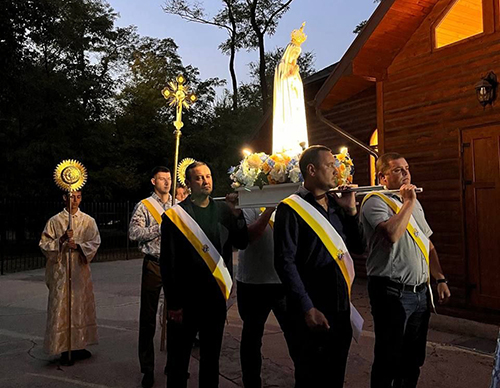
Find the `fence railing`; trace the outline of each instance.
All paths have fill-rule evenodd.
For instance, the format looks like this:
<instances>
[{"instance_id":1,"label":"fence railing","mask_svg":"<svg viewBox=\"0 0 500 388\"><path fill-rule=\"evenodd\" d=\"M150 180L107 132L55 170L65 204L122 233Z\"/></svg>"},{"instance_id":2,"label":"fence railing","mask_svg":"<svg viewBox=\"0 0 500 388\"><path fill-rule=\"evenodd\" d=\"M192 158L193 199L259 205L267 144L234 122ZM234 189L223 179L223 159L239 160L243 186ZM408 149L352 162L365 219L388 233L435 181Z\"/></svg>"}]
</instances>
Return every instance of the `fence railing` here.
<instances>
[{"instance_id":1,"label":"fence railing","mask_svg":"<svg viewBox=\"0 0 500 388\"><path fill-rule=\"evenodd\" d=\"M63 209L63 204L59 202L15 201L5 199L0 201L0 270L1 274L45 267L45 259L38 246L41 234L48 219ZM127 232L133 205L127 202L82 202L81 210L95 218L101 237L102 242L94 261L125 260L131 258L139 257L137 247L131 245L127 237Z\"/></svg>"}]
</instances>

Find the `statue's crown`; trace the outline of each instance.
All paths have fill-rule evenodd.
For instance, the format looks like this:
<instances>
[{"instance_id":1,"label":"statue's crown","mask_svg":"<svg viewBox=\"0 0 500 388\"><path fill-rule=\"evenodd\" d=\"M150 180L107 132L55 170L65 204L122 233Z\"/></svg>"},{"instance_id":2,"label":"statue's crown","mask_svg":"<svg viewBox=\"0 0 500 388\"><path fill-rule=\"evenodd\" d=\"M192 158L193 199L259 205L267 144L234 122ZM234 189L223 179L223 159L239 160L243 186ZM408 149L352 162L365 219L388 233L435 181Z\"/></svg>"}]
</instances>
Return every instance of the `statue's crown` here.
<instances>
[{"instance_id":1,"label":"statue's crown","mask_svg":"<svg viewBox=\"0 0 500 388\"><path fill-rule=\"evenodd\" d=\"M293 30L291 34L291 37L292 43L298 46L300 46L307 38L303 31L305 24L305 22L303 22L301 27L297 30Z\"/></svg>"}]
</instances>

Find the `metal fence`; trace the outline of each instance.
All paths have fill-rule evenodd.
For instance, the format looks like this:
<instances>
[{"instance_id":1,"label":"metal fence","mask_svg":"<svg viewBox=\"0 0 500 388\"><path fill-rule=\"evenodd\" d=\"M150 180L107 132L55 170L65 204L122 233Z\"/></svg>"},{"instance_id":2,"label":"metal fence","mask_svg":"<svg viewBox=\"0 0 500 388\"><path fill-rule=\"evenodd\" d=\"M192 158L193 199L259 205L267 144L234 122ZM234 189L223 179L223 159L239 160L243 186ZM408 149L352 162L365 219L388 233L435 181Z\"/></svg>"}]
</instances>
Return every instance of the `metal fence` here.
<instances>
[{"instance_id":1,"label":"metal fence","mask_svg":"<svg viewBox=\"0 0 500 388\"><path fill-rule=\"evenodd\" d=\"M63 204L59 202L15 201L5 199L0 201L0 274L22 271L44 267L46 261L38 246L41 234L48 219L62 210ZM127 235L128 226L133 206L128 202L82 202L81 210L95 218L100 232L102 242L94 261L124 260L139 257L137 249L130 245Z\"/></svg>"}]
</instances>

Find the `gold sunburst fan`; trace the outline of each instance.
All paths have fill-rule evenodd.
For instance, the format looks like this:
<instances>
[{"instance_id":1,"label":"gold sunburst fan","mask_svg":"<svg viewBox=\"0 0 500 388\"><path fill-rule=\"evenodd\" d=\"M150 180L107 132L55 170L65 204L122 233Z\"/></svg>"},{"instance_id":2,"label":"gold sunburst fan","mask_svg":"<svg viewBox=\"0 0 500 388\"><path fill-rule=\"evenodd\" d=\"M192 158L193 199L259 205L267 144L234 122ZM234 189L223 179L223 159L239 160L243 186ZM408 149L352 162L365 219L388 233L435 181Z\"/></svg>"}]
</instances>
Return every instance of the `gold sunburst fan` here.
<instances>
[{"instance_id":1,"label":"gold sunburst fan","mask_svg":"<svg viewBox=\"0 0 500 388\"><path fill-rule=\"evenodd\" d=\"M64 160L56 166L54 173L54 179L57 186L63 190L70 192L75 191L82 189L86 182L87 178L87 172L85 167L79 162L75 160L70 159Z\"/></svg>"},{"instance_id":2,"label":"gold sunburst fan","mask_svg":"<svg viewBox=\"0 0 500 388\"><path fill-rule=\"evenodd\" d=\"M189 165L197 161L192 158L185 158L178 164L177 173L177 178L179 182L182 186L186 186L185 180L186 178L186 170Z\"/></svg>"}]
</instances>

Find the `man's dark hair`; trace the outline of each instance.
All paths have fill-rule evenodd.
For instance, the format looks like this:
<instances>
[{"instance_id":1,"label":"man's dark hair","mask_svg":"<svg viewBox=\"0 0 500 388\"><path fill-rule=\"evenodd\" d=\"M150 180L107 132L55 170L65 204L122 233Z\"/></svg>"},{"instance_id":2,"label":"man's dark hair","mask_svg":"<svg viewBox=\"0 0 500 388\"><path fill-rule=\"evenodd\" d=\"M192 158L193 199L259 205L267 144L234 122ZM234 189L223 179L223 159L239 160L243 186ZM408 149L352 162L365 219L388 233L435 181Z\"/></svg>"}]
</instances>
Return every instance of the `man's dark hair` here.
<instances>
[{"instance_id":1,"label":"man's dark hair","mask_svg":"<svg viewBox=\"0 0 500 388\"><path fill-rule=\"evenodd\" d=\"M78 189L80 190L76 190L72 191L72 194L79 192L81 193L79 194L83 194L83 189ZM63 192L63 197L68 198L66 197L70 194L67 192Z\"/></svg>"},{"instance_id":2,"label":"man's dark hair","mask_svg":"<svg viewBox=\"0 0 500 388\"><path fill-rule=\"evenodd\" d=\"M208 167L206 163L204 162L198 161L196 161L192 163L186 168L185 174L185 178L190 181L190 170L194 169L194 168L202 166L206 166Z\"/></svg>"},{"instance_id":3,"label":"man's dark hair","mask_svg":"<svg viewBox=\"0 0 500 388\"><path fill-rule=\"evenodd\" d=\"M304 150L301 155L299 161L299 167L303 177L305 181L307 174L307 165L312 164L317 167L319 160L319 156L320 152L324 151L332 153L331 149L325 146L321 145L313 145Z\"/></svg>"},{"instance_id":4,"label":"man's dark hair","mask_svg":"<svg viewBox=\"0 0 500 388\"><path fill-rule=\"evenodd\" d=\"M170 171L167 167L163 166L155 166L151 171L150 178L154 178L157 173L161 172L170 173Z\"/></svg>"},{"instance_id":5,"label":"man's dark hair","mask_svg":"<svg viewBox=\"0 0 500 388\"><path fill-rule=\"evenodd\" d=\"M386 173L386 172L389 168L389 162L395 160L401 159L404 157L400 154L395 152L389 152L391 153L386 153L379 157L376 163L376 171L377 175L380 173Z\"/></svg>"}]
</instances>

